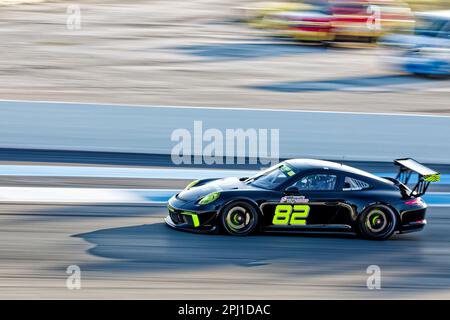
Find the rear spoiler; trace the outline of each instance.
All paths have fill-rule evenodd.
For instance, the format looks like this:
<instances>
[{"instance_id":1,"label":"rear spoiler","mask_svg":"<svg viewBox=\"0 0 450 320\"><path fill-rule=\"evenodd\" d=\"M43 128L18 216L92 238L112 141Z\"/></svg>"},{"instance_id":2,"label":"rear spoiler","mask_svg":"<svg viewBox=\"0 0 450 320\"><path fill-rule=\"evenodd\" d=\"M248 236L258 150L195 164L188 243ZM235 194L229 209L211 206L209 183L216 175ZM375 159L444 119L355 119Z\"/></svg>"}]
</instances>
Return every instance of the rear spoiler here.
<instances>
[{"instance_id":1,"label":"rear spoiler","mask_svg":"<svg viewBox=\"0 0 450 320\"><path fill-rule=\"evenodd\" d=\"M413 159L409 158L399 159L394 160L395 165L399 166L399 171L395 179L406 186L410 180L414 172L419 176L417 182L411 191L408 196L418 197L424 194L427 190L431 182L440 182L440 174L437 172L421 164Z\"/></svg>"}]
</instances>

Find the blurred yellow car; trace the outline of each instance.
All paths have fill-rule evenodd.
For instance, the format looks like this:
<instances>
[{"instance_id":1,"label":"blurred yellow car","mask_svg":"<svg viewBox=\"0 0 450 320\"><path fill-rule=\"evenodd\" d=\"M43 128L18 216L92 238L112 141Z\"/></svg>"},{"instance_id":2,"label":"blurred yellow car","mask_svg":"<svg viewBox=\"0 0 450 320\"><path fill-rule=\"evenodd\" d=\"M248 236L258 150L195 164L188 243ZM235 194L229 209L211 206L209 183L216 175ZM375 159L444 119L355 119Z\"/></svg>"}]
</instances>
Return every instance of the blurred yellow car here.
<instances>
[{"instance_id":1,"label":"blurred yellow car","mask_svg":"<svg viewBox=\"0 0 450 320\"><path fill-rule=\"evenodd\" d=\"M240 16L243 17L243 20L254 27L270 29L279 27L276 22L274 25L271 20L266 18L271 15L278 12L282 12L299 11L306 10L312 7L311 5L305 3L297 2L281 2L274 1L270 2L257 2L245 7L239 7L236 9L240 11Z\"/></svg>"},{"instance_id":2,"label":"blurred yellow car","mask_svg":"<svg viewBox=\"0 0 450 320\"><path fill-rule=\"evenodd\" d=\"M278 6L273 3L269 6L261 6L258 10L252 11L251 24L273 30L275 35L288 36L298 40L307 41L341 41L345 40L375 42L379 37L397 30L411 28L414 24L413 13L407 4L397 0L331 0L314 2L315 5L307 4L300 6L300 4L277 2Z\"/></svg>"}]
</instances>

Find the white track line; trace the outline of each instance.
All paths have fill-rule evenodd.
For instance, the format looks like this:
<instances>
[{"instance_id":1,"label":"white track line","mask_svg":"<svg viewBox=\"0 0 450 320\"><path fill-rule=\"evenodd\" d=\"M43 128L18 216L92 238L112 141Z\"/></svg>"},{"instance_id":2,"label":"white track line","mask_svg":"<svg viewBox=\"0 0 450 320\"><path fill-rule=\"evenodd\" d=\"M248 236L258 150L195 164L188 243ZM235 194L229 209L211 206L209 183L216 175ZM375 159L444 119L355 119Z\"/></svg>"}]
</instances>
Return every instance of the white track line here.
<instances>
[{"instance_id":1,"label":"white track line","mask_svg":"<svg viewBox=\"0 0 450 320\"><path fill-rule=\"evenodd\" d=\"M115 189L99 189L77 188L43 188L21 187L0 187L0 202L8 202L21 203L25 202L36 203L109 203L138 203L145 200L134 193Z\"/></svg>"},{"instance_id":2,"label":"white track line","mask_svg":"<svg viewBox=\"0 0 450 320\"><path fill-rule=\"evenodd\" d=\"M165 190L156 189L152 190L138 189L118 189L96 188L62 188L40 187L0 187L0 202L17 203L60 203L65 204L69 203L92 204L117 204L121 203L136 204L144 204L164 203L173 195L178 191L169 189Z\"/></svg>"},{"instance_id":3,"label":"white track line","mask_svg":"<svg viewBox=\"0 0 450 320\"><path fill-rule=\"evenodd\" d=\"M214 169L164 168L144 168L122 167L98 167L76 166L51 166L29 165L0 165L0 176L55 177L74 177L97 178L120 178L143 179L181 179L190 180L210 178L236 177L251 176L259 171L241 170Z\"/></svg>"},{"instance_id":4,"label":"white track line","mask_svg":"<svg viewBox=\"0 0 450 320\"><path fill-rule=\"evenodd\" d=\"M364 112L340 111L331 111L309 110L291 109L261 108L239 107L218 107L190 106L158 105L151 105L129 104L107 103L88 103L65 101L46 101L16 100L0 99L0 102L27 103L52 104L80 105L88 107L106 107L110 106L115 107L127 107L150 108L159 108L182 109L190 109L215 110L251 111L274 112L284 112L307 113L316 113L339 114L369 115L376 116L388 116L421 117L444 118L449 118L450 116L446 115L415 114L413 113L386 113Z\"/></svg>"}]
</instances>

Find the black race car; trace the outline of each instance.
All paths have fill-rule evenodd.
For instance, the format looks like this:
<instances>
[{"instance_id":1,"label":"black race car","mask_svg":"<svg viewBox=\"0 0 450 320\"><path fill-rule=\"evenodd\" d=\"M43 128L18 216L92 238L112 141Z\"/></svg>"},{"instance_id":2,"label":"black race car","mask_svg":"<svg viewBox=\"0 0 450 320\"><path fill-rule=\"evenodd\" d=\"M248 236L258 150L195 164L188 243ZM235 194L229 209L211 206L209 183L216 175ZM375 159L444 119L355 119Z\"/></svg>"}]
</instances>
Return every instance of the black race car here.
<instances>
[{"instance_id":1,"label":"black race car","mask_svg":"<svg viewBox=\"0 0 450 320\"><path fill-rule=\"evenodd\" d=\"M282 162L252 177L197 180L191 183L182 191L171 198L168 203L169 214L164 221L171 227L176 229L197 232L217 232L224 231L232 235L247 235L255 231L270 232L301 232L354 233L370 239L387 239L395 232L403 233L421 230L426 225L425 214L427 206L420 196L425 193L430 183L440 180L440 174L411 159L399 159L394 161L399 167L399 172L396 178L382 178L349 166L327 161L304 159L295 159ZM407 186L413 175L418 177L411 189Z\"/></svg>"}]
</instances>

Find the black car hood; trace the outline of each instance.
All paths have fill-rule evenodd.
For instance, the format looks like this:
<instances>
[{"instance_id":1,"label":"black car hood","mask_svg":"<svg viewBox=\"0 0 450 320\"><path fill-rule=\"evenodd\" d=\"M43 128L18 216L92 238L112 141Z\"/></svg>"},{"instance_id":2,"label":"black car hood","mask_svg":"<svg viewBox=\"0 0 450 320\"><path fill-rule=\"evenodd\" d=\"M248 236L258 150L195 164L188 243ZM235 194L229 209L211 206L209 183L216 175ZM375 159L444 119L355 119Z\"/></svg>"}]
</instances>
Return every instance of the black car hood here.
<instances>
[{"instance_id":1,"label":"black car hood","mask_svg":"<svg viewBox=\"0 0 450 320\"><path fill-rule=\"evenodd\" d=\"M203 185L193 187L188 190L184 190L180 192L176 197L180 199L186 201L196 201L209 194L213 192L218 192L234 190L240 190L244 189L253 190L257 188L251 186L238 179L240 178L224 178L211 181Z\"/></svg>"}]
</instances>

